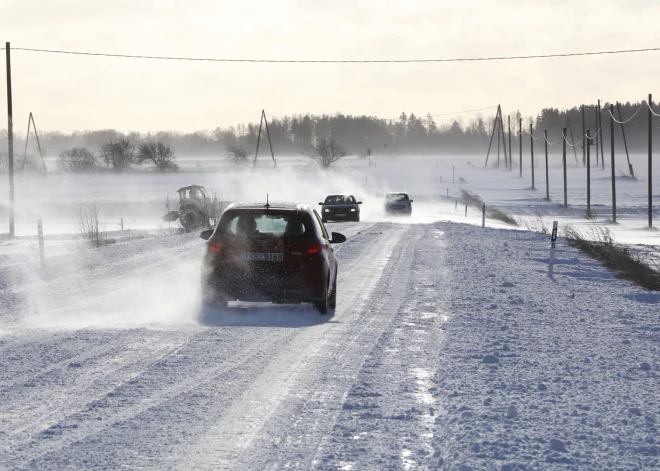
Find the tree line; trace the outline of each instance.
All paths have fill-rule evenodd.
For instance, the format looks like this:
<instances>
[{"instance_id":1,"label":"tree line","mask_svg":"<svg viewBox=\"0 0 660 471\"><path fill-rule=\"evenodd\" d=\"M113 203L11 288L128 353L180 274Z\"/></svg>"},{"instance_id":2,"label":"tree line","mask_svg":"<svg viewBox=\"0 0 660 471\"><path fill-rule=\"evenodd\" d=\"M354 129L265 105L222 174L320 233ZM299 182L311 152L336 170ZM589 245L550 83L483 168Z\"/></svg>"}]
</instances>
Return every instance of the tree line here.
<instances>
[{"instance_id":1,"label":"tree line","mask_svg":"<svg viewBox=\"0 0 660 471\"><path fill-rule=\"evenodd\" d=\"M432 115L420 116L403 112L397 119L339 114L331 115L307 114L270 118L268 127L275 155L294 155L315 153L320 142L338 144L344 154L366 156L368 148L374 157L403 157L407 155L484 154L488 147L494 122L494 116L478 116L465 120L460 116L438 124ZM258 124L250 123L193 132L122 133L112 129L66 133L54 131L40 134L42 146L50 156L58 155L63 169L103 169L119 172L146 167L164 171L176 169L174 149L179 157L208 156L227 157L227 151L234 155L236 150L248 159L254 155L259 131ZM523 120L523 150L529 145L529 124L534 125L534 135L540 135L547 128L550 142L561 138L561 130L570 121L575 141L579 141L582 131L582 113L579 105L569 109L545 108L535 117L522 118L519 112L515 111L504 117L505 132L510 117L514 152L518 145L519 119ZM644 109L624 126L630 152L642 152L646 150L647 134L647 114ZM600 114L603 126L603 142L609 144L609 103L603 103ZM621 118L629 119L641 107L646 106L644 102L630 103L620 104ZM597 108L592 105L585 107L586 126L594 133L597 129L596 122ZM615 124L615 141L619 153L623 148L620 126ZM0 149L7 149L7 132L0 130ZM24 160L22 155L17 155L16 160L27 170L34 158ZM14 149L22 149L25 144L24 138L15 135ZM6 166L6 150L0 153L0 170ZM549 150L554 153L561 153L561 145L555 145ZM660 123L653 131L655 139L660 137ZM619 118L619 110L615 107L615 117Z\"/></svg>"}]
</instances>

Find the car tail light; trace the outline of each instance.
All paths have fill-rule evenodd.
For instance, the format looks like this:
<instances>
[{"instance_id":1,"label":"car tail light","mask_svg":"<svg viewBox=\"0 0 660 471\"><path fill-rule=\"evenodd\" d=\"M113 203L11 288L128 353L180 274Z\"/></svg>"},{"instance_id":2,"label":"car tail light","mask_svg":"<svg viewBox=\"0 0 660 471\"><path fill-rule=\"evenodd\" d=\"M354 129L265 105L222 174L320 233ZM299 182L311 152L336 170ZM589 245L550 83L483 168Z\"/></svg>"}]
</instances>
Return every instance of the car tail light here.
<instances>
[{"instance_id":1,"label":"car tail light","mask_svg":"<svg viewBox=\"0 0 660 471\"><path fill-rule=\"evenodd\" d=\"M214 241L210 241L208 244L208 250L214 252L219 253L221 252L221 248L219 243Z\"/></svg>"},{"instance_id":2,"label":"car tail light","mask_svg":"<svg viewBox=\"0 0 660 471\"><path fill-rule=\"evenodd\" d=\"M317 254L321 252L322 246L319 244L311 244L308 248L308 255L313 255Z\"/></svg>"}]
</instances>

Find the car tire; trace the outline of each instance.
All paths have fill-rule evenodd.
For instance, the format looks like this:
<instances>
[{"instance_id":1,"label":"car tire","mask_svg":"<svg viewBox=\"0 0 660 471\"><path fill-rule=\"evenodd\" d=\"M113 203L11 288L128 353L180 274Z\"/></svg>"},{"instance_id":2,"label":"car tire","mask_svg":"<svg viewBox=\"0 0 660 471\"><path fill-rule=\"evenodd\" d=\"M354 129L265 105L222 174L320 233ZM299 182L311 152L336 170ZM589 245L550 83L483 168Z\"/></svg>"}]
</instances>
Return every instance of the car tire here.
<instances>
[{"instance_id":1,"label":"car tire","mask_svg":"<svg viewBox=\"0 0 660 471\"><path fill-rule=\"evenodd\" d=\"M331 304L331 300L329 290L329 282L327 286L323 298L314 302L314 305L318 312L323 315L327 315L330 311L332 309Z\"/></svg>"},{"instance_id":2,"label":"car tire","mask_svg":"<svg viewBox=\"0 0 660 471\"><path fill-rule=\"evenodd\" d=\"M354 221L356 222L360 222L360 216L359 214L355 217Z\"/></svg>"},{"instance_id":3,"label":"car tire","mask_svg":"<svg viewBox=\"0 0 660 471\"><path fill-rule=\"evenodd\" d=\"M335 275L335 280L334 278L333 286L332 295L329 301L329 307L334 310L336 308L337 294L337 275Z\"/></svg>"},{"instance_id":4,"label":"car tire","mask_svg":"<svg viewBox=\"0 0 660 471\"><path fill-rule=\"evenodd\" d=\"M322 218L322 222L325 223L329 222L328 221L328 220L327 218L323 216Z\"/></svg>"}]
</instances>

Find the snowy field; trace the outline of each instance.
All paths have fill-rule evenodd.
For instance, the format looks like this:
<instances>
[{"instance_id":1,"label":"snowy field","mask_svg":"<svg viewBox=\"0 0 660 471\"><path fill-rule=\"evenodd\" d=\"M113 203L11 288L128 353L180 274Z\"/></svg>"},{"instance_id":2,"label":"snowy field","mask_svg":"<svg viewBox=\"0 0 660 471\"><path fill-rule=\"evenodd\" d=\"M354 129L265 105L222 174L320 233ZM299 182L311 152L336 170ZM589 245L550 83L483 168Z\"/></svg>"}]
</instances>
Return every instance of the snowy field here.
<instances>
[{"instance_id":1,"label":"snowy field","mask_svg":"<svg viewBox=\"0 0 660 471\"><path fill-rule=\"evenodd\" d=\"M611 228L617 240L658 250L660 233L646 228L646 176L643 156L634 157L639 180L618 179L619 225L609 224L610 171L592 170L594 220L584 220L586 169L574 164L569 170L569 209L561 208L561 169L552 157L550 202L544 200L545 169L536 169L536 190L532 190L529 171L484 170L482 157L374 159L375 167L360 159L347 159L328 172L319 172L300 159L281 159L279 169L232 171L214 159L182 159L183 172L164 175L152 173L74 177L56 173L17 177L17 240L0 239L0 469L379 469L505 470L660 469L660 326L660 293L645 292L559 241L554 278L548 278L549 236L518 229L490 219L482 229L480 209L455 206L461 189L470 190L514 217L533 222L541 215L548 226L553 219L585 227L599 223ZM314 205L329 193L350 192L364 202L361 223L328 224L349 239L339 246L338 308L332 317L319 316L311 307L232 303L226 315L199 306L199 271L204 242L195 234L177 234L159 220L177 187L199 183L223 200L294 200ZM115 244L90 251L75 240L75 207L95 203ZM415 201L412 218L386 218L382 211L382 194L392 190L407 190ZM41 216L46 234L46 269L40 269L35 234ZM0 180L0 204L6 205L7 182ZM655 175L656 203L660 200L660 171ZM3 211L0 233L8 231ZM125 231L119 231L119 218L124 218Z\"/></svg>"}]
</instances>

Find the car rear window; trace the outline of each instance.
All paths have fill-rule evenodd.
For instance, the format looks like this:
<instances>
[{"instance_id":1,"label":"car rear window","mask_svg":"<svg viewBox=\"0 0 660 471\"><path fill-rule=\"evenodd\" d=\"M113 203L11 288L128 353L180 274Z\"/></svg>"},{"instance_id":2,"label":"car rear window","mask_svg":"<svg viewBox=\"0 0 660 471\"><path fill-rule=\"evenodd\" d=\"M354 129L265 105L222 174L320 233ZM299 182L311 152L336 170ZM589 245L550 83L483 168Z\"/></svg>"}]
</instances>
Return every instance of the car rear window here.
<instances>
[{"instance_id":1,"label":"car rear window","mask_svg":"<svg viewBox=\"0 0 660 471\"><path fill-rule=\"evenodd\" d=\"M328 205L337 204L355 204L355 197L348 195L332 195L327 197L324 204Z\"/></svg>"},{"instance_id":2,"label":"car rear window","mask_svg":"<svg viewBox=\"0 0 660 471\"><path fill-rule=\"evenodd\" d=\"M240 213L227 214L221 221L218 233L225 235L231 235L241 237L264 237L287 238L304 237L313 234L313 230L309 218L299 213L275 213L244 212Z\"/></svg>"},{"instance_id":3,"label":"car rear window","mask_svg":"<svg viewBox=\"0 0 660 471\"><path fill-rule=\"evenodd\" d=\"M388 194L387 196L387 200L396 202L403 201L407 201L408 199L408 195L406 194Z\"/></svg>"}]
</instances>

